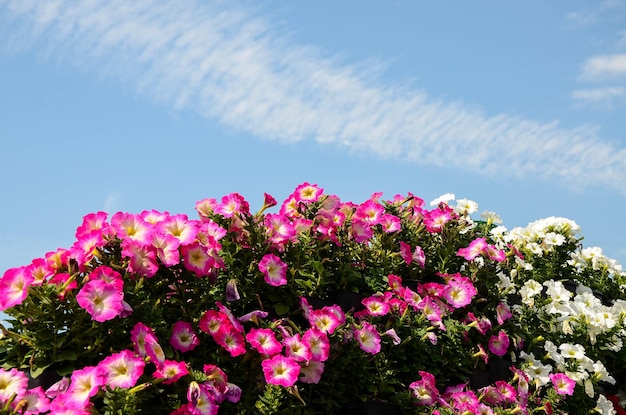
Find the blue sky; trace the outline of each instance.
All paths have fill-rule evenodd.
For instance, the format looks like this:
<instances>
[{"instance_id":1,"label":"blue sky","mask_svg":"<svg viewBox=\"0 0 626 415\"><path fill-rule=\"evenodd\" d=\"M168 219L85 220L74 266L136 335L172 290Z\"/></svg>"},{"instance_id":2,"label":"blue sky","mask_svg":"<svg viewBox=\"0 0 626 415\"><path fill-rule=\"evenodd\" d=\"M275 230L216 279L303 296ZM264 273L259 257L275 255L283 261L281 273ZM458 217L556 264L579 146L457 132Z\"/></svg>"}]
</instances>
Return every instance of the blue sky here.
<instances>
[{"instance_id":1,"label":"blue sky","mask_svg":"<svg viewBox=\"0 0 626 415\"><path fill-rule=\"evenodd\" d=\"M346 200L361 202L379 190L390 199L394 194L412 192L428 201L446 192L477 201L481 210L496 211L509 229L548 216L566 216L582 226L586 246L602 246L606 255L626 264L626 116L626 1L431 2L399 1L292 2L269 1L133 1L3 0L0 4L0 216L0 270L22 265L59 247L69 247L83 215L100 210L138 212L147 208L193 215L196 200L239 192L258 208L266 191L281 201L301 182L315 183Z\"/></svg>"}]
</instances>

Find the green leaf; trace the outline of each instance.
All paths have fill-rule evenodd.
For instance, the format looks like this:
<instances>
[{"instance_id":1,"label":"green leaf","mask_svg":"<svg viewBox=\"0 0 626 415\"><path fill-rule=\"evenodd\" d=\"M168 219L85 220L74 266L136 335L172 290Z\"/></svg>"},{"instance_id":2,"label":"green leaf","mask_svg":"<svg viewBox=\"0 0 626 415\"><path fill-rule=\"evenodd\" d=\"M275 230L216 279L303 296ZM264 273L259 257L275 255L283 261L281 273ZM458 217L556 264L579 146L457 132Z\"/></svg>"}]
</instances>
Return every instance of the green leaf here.
<instances>
[{"instance_id":1,"label":"green leaf","mask_svg":"<svg viewBox=\"0 0 626 415\"><path fill-rule=\"evenodd\" d=\"M275 312L279 315L285 315L289 312L289 308L287 305L280 303L279 303L275 305Z\"/></svg>"},{"instance_id":2,"label":"green leaf","mask_svg":"<svg viewBox=\"0 0 626 415\"><path fill-rule=\"evenodd\" d=\"M57 354L53 359L54 362L71 361L73 361L77 360L77 353L71 350L65 350L60 353Z\"/></svg>"}]
</instances>

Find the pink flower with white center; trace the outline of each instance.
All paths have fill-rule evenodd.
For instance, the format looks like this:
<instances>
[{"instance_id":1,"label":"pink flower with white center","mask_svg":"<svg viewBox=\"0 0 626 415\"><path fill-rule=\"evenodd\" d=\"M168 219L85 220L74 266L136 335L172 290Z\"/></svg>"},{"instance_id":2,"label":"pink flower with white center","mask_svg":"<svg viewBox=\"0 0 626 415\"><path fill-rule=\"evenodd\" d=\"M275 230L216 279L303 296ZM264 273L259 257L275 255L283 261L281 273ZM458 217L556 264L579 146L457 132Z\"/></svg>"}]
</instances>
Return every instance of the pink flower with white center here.
<instances>
[{"instance_id":1,"label":"pink flower with white center","mask_svg":"<svg viewBox=\"0 0 626 415\"><path fill-rule=\"evenodd\" d=\"M362 300L362 304L366 307L367 313L372 316L381 316L385 315L389 312L390 308L383 295L373 295Z\"/></svg>"},{"instance_id":2,"label":"pink flower with white center","mask_svg":"<svg viewBox=\"0 0 626 415\"><path fill-rule=\"evenodd\" d=\"M436 385L434 376L428 372L422 371L418 371L422 379L413 382L409 385L409 389L412 395L417 401L417 405L433 405L439 398L439 393Z\"/></svg>"},{"instance_id":3,"label":"pink flower with white center","mask_svg":"<svg viewBox=\"0 0 626 415\"><path fill-rule=\"evenodd\" d=\"M391 233L396 232L401 230L401 222L399 218L393 215L389 214L383 214L381 217L379 222L382 226L383 231L386 233Z\"/></svg>"},{"instance_id":4,"label":"pink flower with white center","mask_svg":"<svg viewBox=\"0 0 626 415\"><path fill-rule=\"evenodd\" d=\"M298 209L299 208L299 204L295 196L296 195L291 194L282 204L279 213L288 217L293 218L301 217L302 216Z\"/></svg>"},{"instance_id":5,"label":"pink flower with white center","mask_svg":"<svg viewBox=\"0 0 626 415\"><path fill-rule=\"evenodd\" d=\"M261 361L265 379L268 384L278 385L287 387L293 386L297 380L301 369L299 364L293 359L279 354L274 356L272 359L268 359Z\"/></svg>"},{"instance_id":6,"label":"pink flower with white center","mask_svg":"<svg viewBox=\"0 0 626 415\"><path fill-rule=\"evenodd\" d=\"M16 397L16 401L25 393L28 385L28 379L26 374L14 368L7 370L0 368L0 402L5 403L9 401L12 397Z\"/></svg>"},{"instance_id":7,"label":"pink flower with white center","mask_svg":"<svg viewBox=\"0 0 626 415\"><path fill-rule=\"evenodd\" d=\"M28 272L27 267L11 268L5 272L0 280L0 311L2 311L22 303L28 294L28 289L34 280L32 273Z\"/></svg>"},{"instance_id":8,"label":"pink flower with white center","mask_svg":"<svg viewBox=\"0 0 626 415\"><path fill-rule=\"evenodd\" d=\"M372 354L376 354L380 351L381 347L381 340L380 335L374 326L367 322L363 322L361 328L354 328L354 337L357 341L361 349L366 352Z\"/></svg>"},{"instance_id":9,"label":"pink flower with white center","mask_svg":"<svg viewBox=\"0 0 626 415\"><path fill-rule=\"evenodd\" d=\"M402 278L397 275L391 274L387 276L389 287L393 292L402 297L404 295L402 282Z\"/></svg>"},{"instance_id":10,"label":"pink flower with white center","mask_svg":"<svg viewBox=\"0 0 626 415\"><path fill-rule=\"evenodd\" d=\"M442 230L445 224L453 218L452 215L453 211L448 208L445 210L439 208L429 211L423 211L423 222L428 232L433 233L440 233Z\"/></svg>"},{"instance_id":11,"label":"pink flower with white center","mask_svg":"<svg viewBox=\"0 0 626 415\"><path fill-rule=\"evenodd\" d=\"M431 323L440 323L442 316L442 311L434 300L429 296L423 298L417 306L417 309L421 311L427 318Z\"/></svg>"},{"instance_id":12,"label":"pink flower with white center","mask_svg":"<svg viewBox=\"0 0 626 415\"><path fill-rule=\"evenodd\" d=\"M451 393L452 407L457 410L457 413L467 413L478 414L478 407L480 403L478 398L473 391L460 391Z\"/></svg>"},{"instance_id":13,"label":"pink flower with white center","mask_svg":"<svg viewBox=\"0 0 626 415\"><path fill-rule=\"evenodd\" d=\"M498 324L501 325L507 320L511 318L512 317L512 313L507 304L502 302L497 305L496 307L496 316Z\"/></svg>"},{"instance_id":14,"label":"pink flower with white center","mask_svg":"<svg viewBox=\"0 0 626 415\"><path fill-rule=\"evenodd\" d=\"M383 334L390 337L392 339L392 343L395 345L399 345L401 343L401 339L400 338L395 330L396 329L391 328L384 332Z\"/></svg>"},{"instance_id":15,"label":"pink flower with white center","mask_svg":"<svg viewBox=\"0 0 626 415\"><path fill-rule=\"evenodd\" d=\"M306 362L310 361L312 357L312 353L307 344L302 341L300 334L295 334L292 336L286 337L283 341L285 348L286 356L294 359L295 361L300 362L304 361Z\"/></svg>"},{"instance_id":16,"label":"pink flower with white center","mask_svg":"<svg viewBox=\"0 0 626 415\"><path fill-rule=\"evenodd\" d=\"M159 268L156 258L156 249L150 244L144 244L131 239L127 239L122 242L122 255L130 259L127 270L131 273L150 278L155 275Z\"/></svg>"},{"instance_id":17,"label":"pink flower with white center","mask_svg":"<svg viewBox=\"0 0 626 415\"><path fill-rule=\"evenodd\" d=\"M43 413L47 412L50 408L50 401L45 395L45 393L41 386L37 386L37 387L30 389L21 397L20 401L23 401L27 404L24 406L27 410L22 415L31 415Z\"/></svg>"},{"instance_id":18,"label":"pink flower with white center","mask_svg":"<svg viewBox=\"0 0 626 415\"><path fill-rule=\"evenodd\" d=\"M83 236L74 243L70 249L70 254L71 258L75 259L79 267L79 269L84 270L86 264L92 261L93 257L97 254L99 248L106 245L107 241L100 232L94 231Z\"/></svg>"},{"instance_id":19,"label":"pink flower with white center","mask_svg":"<svg viewBox=\"0 0 626 415\"><path fill-rule=\"evenodd\" d=\"M418 305L422 302L422 298L420 295L409 288L404 288L403 291L402 295L405 302L412 306L414 309L418 310L420 306Z\"/></svg>"},{"instance_id":20,"label":"pink flower with white center","mask_svg":"<svg viewBox=\"0 0 626 415\"><path fill-rule=\"evenodd\" d=\"M258 268L264 275L266 283L272 286L281 286L287 284L287 264L282 261L279 257L273 254L265 254L258 265Z\"/></svg>"},{"instance_id":21,"label":"pink flower with white center","mask_svg":"<svg viewBox=\"0 0 626 415\"><path fill-rule=\"evenodd\" d=\"M484 335L492 328L492 324L490 320L486 317L481 317L479 318L475 316L473 312L468 312L467 316L464 322L470 326L476 328L480 334Z\"/></svg>"},{"instance_id":22,"label":"pink flower with white center","mask_svg":"<svg viewBox=\"0 0 626 415\"><path fill-rule=\"evenodd\" d=\"M145 210L140 213L140 217L146 222L153 225L156 225L165 220L169 217L169 212L161 212L153 209L151 210Z\"/></svg>"},{"instance_id":23,"label":"pink flower with white center","mask_svg":"<svg viewBox=\"0 0 626 415\"><path fill-rule=\"evenodd\" d=\"M564 373L550 373L549 377L552 383L557 394L562 395L572 395L574 391L576 385L576 381L575 381L569 377Z\"/></svg>"},{"instance_id":24,"label":"pink flower with white center","mask_svg":"<svg viewBox=\"0 0 626 415\"><path fill-rule=\"evenodd\" d=\"M495 386L503 402L511 403L515 402L517 398L517 393L515 388L510 384L502 380L497 380Z\"/></svg>"},{"instance_id":25,"label":"pink flower with white center","mask_svg":"<svg viewBox=\"0 0 626 415\"><path fill-rule=\"evenodd\" d=\"M171 338L170 339L170 343L173 348L184 353L192 350L197 347L200 343L191 323L182 321L178 321L173 325Z\"/></svg>"},{"instance_id":26,"label":"pink flower with white center","mask_svg":"<svg viewBox=\"0 0 626 415\"><path fill-rule=\"evenodd\" d=\"M247 215L250 213L249 208L249 204L240 194L236 193L231 193L231 194L224 196L221 201L221 204L215 207L215 213L219 214L227 218L231 218L235 216L243 215Z\"/></svg>"},{"instance_id":27,"label":"pink flower with white center","mask_svg":"<svg viewBox=\"0 0 626 415\"><path fill-rule=\"evenodd\" d=\"M228 387L228 379L226 373L216 365L208 364L203 365L203 373L207 376L208 380L215 388L219 393L225 393Z\"/></svg>"},{"instance_id":28,"label":"pink flower with white center","mask_svg":"<svg viewBox=\"0 0 626 415\"><path fill-rule=\"evenodd\" d=\"M457 251L456 255L464 258L469 261L471 261L482 254L486 250L488 245L485 238L477 238L472 241L467 248L461 248Z\"/></svg>"},{"instance_id":29,"label":"pink flower with white center","mask_svg":"<svg viewBox=\"0 0 626 415\"><path fill-rule=\"evenodd\" d=\"M231 325L228 316L221 312L213 310L207 310L201 317L199 323L199 329L214 336L218 331L227 329L225 328Z\"/></svg>"},{"instance_id":30,"label":"pink flower with white center","mask_svg":"<svg viewBox=\"0 0 626 415\"><path fill-rule=\"evenodd\" d=\"M244 336L231 325L227 325L224 329L220 330L213 336L215 341L222 347L229 352L232 357L235 357L246 353L245 342Z\"/></svg>"},{"instance_id":31,"label":"pink flower with white center","mask_svg":"<svg viewBox=\"0 0 626 415\"><path fill-rule=\"evenodd\" d=\"M464 307L471 303L472 299L476 296L477 290L471 282L461 282L451 279L445 287L443 292L443 296L452 307L456 309Z\"/></svg>"},{"instance_id":32,"label":"pink flower with white center","mask_svg":"<svg viewBox=\"0 0 626 415\"><path fill-rule=\"evenodd\" d=\"M188 245L184 245L180 247L181 254L183 259L183 264L186 269L196 274L196 276L200 277L208 275L215 262L214 258L209 253L205 247L197 242Z\"/></svg>"},{"instance_id":33,"label":"pink flower with white center","mask_svg":"<svg viewBox=\"0 0 626 415\"><path fill-rule=\"evenodd\" d=\"M400 248L400 252L399 250L400 255L407 265L410 265L413 259L412 257L411 246L407 243L403 241L399 241Z\"/></svg>"},{"instance_id":34,"label":"pink flower with white center","mask_svg":"<svg viewBox=\"0 0 626 415\"><path fill-rule=\"evenodd\" d=\"M177 238L172 235L157 232L153 234L152 245L156 250L156 255L163 265L170 267L176 265L180 262L180 254L179 250L180 242Z\"/></svg>"},{"instance_id":35,"label":"pink flower with white center","mask_svg":"<svg viewBox=\"0 0 626 415\"><path fill-rule=\"evenodd\" d=\"M416 246L412 255L412 261L418 264L422 269L425 268L425 254L423 250L420 246Z\"/></svg>"},{"instance_id":36,"label":"pink flower with white center","mask_svg":"<svg viewBox=\"0 0 626 415\"><path fill-rule=\"evenodd\" d=\"M317 201L323 193L323 189L318 187L316 183L312 185L307 182L305 182L296 187L293 195L298 203L299 202L308 204Z\"/></svg>"},{"instance_id":37,"label":"pink flower with white center","mask_svg":"<svg viewBox=\"0 0 626 415\"><path fill-rule=\"evenodd\" d=\"M95 396L99 389L103 384L104 380L97 366L88 366L73 372L71 376L70 385L67 391L65 401L76 407L86 407L91 397Z\"/></svg>"},{"instance_id":38,"label":"pink flower with white center","mask_svg":"<svg viewBox=\"0 0 626 415\"><path fill-rule=\"evenodd\" d=\"M69 402L67 402L59 397L59 398L51 402L49 408L49 415L92 415L92 407L83 408L74 406Z\"/></svg>"},{"instance_id":39,"label":"pink flower with white center","mask_svg":"<svg viewBox=\"0 0 626 415\"><path fill-rule=\"evenodd\" d=\"M218 415L219 405L216 401L210 385L200 384L194 381L192 381L189 386L187 395L188 401L187 410L189 415Z\"/></svg>"},{"instance_id":40,"label":"pink flower with white center","mask_svg":"<svg viewBox=\"0 0 626 415\"><path fill-rule=\"evenodd\" d=\"M300 373L299 380L304 383L318 384L324 371L324 363L319 361L312 360L307 363L300 368Z\"/></svg>"},{"instance_id":41,"label":"pink flower with white center","mask_svg":"<svg viewBox=\"0 0 626 415\"><path fill-rule=\"evenodd\" d=\"M130 333L131 335L131 340L134 345L134 349L137 354L143 357L147 357L146 345L147 343L158 342L157 338L154 332L151 328L140 322L137 322L133 328Z\"/></svg>"},{"instance_id":42,"label":"pink flower with white center","mask_svg":"<svg viewBox=\"0 0 626 415\"><path fill-rule=\"evenodd\" d=\"M124 283L121 274L111 268L107 266L101 265L94 269L88 276L88 281L94 281L99 280L104 282L114 287L119 290L123 290Z\"/></svg>"},{"instance_id":43,"label":"pink flower with white center","mask_svg":"<svg viewBox=\"0 0 626 415\"><path fill-rule=\"evenodd\" d=\"M111 220L111 227L119 239L124 240L132 240L137 242L142 245L148 245L151 241L151 235L154 230L153 225L145 221L141 216L122 212L115 213Z\"/></svg>"},{"instance_id":44,"label":"pink flower with white center","mask_svg":"<svg viewBox=\"0 0 626 415\"><path fill-rule=\"evenodd\" d=\"M79 305L89 313L94 321L102 322L110 320L120 315L123 310L123 291L111 284L109 284L102 280L93 280L86 283L76 296L76 300Z\"/></svg>"},{"instance_id":45,"label":"pink flower with white center","mask_svg":"<svg viewBox=\"0 0 626 415\"><path fill-rule=\"evenodd\" d=\"M45 256L46 263L47 263L49 268L54 272L58 272L62 268L68 265L69 257L70 252L66 249L61 248L56 251L47 253Z\"/></svg>"},{"instance_id":46,"label":"pink flower with white center","mask_svg":"<svg viewBox=\"0 0 626 415\"><path fill-rule=\"evenodd\" d=\"M369 240L372 238L373 234L370 224L364 221L357 219L352 219L352 238L358 243L364 242Z\"/></svg>"},{"instance_id":47,"label":"pink flower with white center","mask_svg":"<svg viewBox=\"0 0 626 415\"><path fill-rule=\"evenodd\" d=\"M295 238L296 234L294 227L286 215L276 214L266 214L264 222L267 235L269 238L271 243L276 244L283 244Z\"/></svg>"},{"instance_id":48,"label":"pink flower with white center","mask_svg":"<svg viewBox=\"0 0 626 415\"><path fill-rule=\"evenodd\" d=\"M384 207L379 203L374 200L370 199L357 207L355 211L353 216L353 220L357 219L369 225L375 225L381 223L380 221L384 213Z\"/></svg>"},{"instance_id":49,"label":"pink flower with white center","mask_svg":"<svg viewBox=\"0 0 626 415\"><path fill-rule=\"evenodd\" d=\"M54 273L43 258L38 258L33 260L31 264L26 268L28 268L27 272L31 274L33 278L32 286L37 286L41 285L52 277Z\"/></svg>"},{"instance_id":50,"label":"pink flower with white center","mask_svg":"<svg viewBox=\"0 0 626 415\"><path fill-rule=\"evenodd\" d=\"M507 352L510 342L509 336L502 330L498 332L497 336L492 335L489 340L489 344L488 345L490 352L497 356L504 356Z\"/></svg>"},{"instance_id":51,"label":"pink flower with white center","mask_svg":"<svg viewBox=\"0 0 626 415\"><path fill-rule=\"evenodd\" d=\"M341 315L339 315L335 309L331 309L331 307L325 307L318 310L310 310L308 319L312 327L314 327L325 333L332 334L345 320L345 315L343 315L343 320ZM340 308L338 312L341 312Z\"/></svg>"},{"instance_id":52,"label":"pink flower with white center","mask_svg":"<svg viewBox=\"0 0 626 415\"><path fill-rule=\"evenodd\" d=\"M106 221L108 215L104 212L99 212L95 213L91 213L84 216L82 224L78 227L75 233L76 239L80 239L85 236L95 231L101 234L107 234L109 225Z\"/></svg>"},{"instance_id":53,"label":"pink flower with white center","mask_svg":"<svg viewBox=\"0 0 626 415\"><path fill-rule=\"evenodd\" d=\"M123 350L120 352L109 356L98 364L99 370L104 379L104 383L112 388L130 388L134 386L139 378L143 373L145 362L141 357L136 356L129 350Z\"/></svg>"},{"instance_id":54,"label":"pink flower with white center","mask_svg":"<svg viewBox=\"0 0 626 415\"><path fill-rule=\"evenodd\" d=\"M163 384L170 384L174 383L180 379L181 377L185 376L189 373L185 362L178 362L171 360L166 359L160 367L152 374L155 379L164 379Z\"/></svg>"},{"instance_id":55,"label":"pink flower with white center","mask_svg":"<svg viewBox=\"0 0 626 415\"><path fill-rule=\"evenodd\" d=\"M169 217L158 224L157 228L160 232L171 235L179 240L182 245L187 245L192 243L195 239L199 230L197 221L188 219L187 215L182 214L178 214Z\"/></svg>"},{"instance_id":56,"label":"pink flower with white center","mask_svg":"<svg viewBox=\"0 0 626 415\"><path fill-rule=\"evenodd\" d=\"M444 284L433 282L426 282L428 283L419 284L417 288L419 294L426 297L427 296L435 298L440 298L443 296L443 292L445 288Z\"/></svg>"},{"instance_id":57,"label":"pink flower with white center","mask_svg":"<svg viewBox=\"0 0 626 415\"><path fill-rule=\"evenodd\" d=\"M247 342L257 351L262 354L272 356L281 352L282 346L271 329L263 328L251 328L246 337Z\"/></svg>"},{"instance_id":58,"label":"pink flower with white center","mask_svg":"<svg viewBox=\"0 0 626 415\"><path fill-rule=\"evenodd\" d=\"M304 333L303 337L303 341L308 347L311 352L311 359L316 361L320 361L322 362L327 360L329 356L330 346L330 342L327 335L323 332L315 328L310 328Z\"/></svg>"}]
</instances>

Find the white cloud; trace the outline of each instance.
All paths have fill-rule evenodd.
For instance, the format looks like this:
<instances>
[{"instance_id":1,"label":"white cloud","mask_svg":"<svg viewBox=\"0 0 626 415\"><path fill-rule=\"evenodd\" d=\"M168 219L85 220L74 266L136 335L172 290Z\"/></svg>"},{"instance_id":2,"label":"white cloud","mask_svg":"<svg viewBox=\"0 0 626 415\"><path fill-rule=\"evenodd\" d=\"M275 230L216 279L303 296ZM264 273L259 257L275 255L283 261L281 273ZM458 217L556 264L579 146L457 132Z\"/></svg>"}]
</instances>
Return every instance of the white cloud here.
<instances>
[{"instance_id":1,"label":"white cloud","mask_svg":"<svg viewBox=\"0 0 626 415\"><path fill-rule=\"evenodd\" d=\"M116 207L118 206L121 195L118 191L111 191L106 197L103 208L103 212L104 211L111 214L115 212L118 208Z\"/></svg>"},{"instance_id":2,"label":"white cloud","mask_svg":"<svg viewBox=\"0 0 626 415\"><path fill-rule=\"evenodd\" d=\"M573 91L571 95L573 99L583 101L589 101L596 102L609 101L615 99L621 99L626 98L626 87L610 86L608 87L593 88L581 89Z\"/></svg>"},{"instance_id":3,"label":"white cloud","mask_svg":"<svg viewBox=\"0 0 626 415\"><path fill-rule=\"evenodd\" d=\"M365 68L348 64L313 47L295 44L264 19L229 2L210 3L197 1L164 2L148 0L125 1L121 0L78 2L66 0L9 0L4 7L15 21L9 26L25 46L43 45L48 54L124 80L148 96L173 107L192 110L263 138L287 141L311 139L344 147L348 151L363 151L392 159L403 159L429 165L450 166L491 175L543 176L547 179L559 179L573 186L605 184L626 193L626 150L599 139L596 129L585 126L574 129L560 128L557 123L546 124L507 114L487 115L463 103L434 99L424 92L397 85L385 85Z\"/></svg>"},{"instance_id":4,"label":"white cloud","mask_svg":"<svg viewBox=\"0 0 626 415\"><path fill-rule=\"evenodd\" d=\"M591 57L582 65L580 77L583 80L593 81L594 80L603 80L617 78L626 76L626 54L614 54L610 55L603 55Z\"/></svg>"}]
</instances>

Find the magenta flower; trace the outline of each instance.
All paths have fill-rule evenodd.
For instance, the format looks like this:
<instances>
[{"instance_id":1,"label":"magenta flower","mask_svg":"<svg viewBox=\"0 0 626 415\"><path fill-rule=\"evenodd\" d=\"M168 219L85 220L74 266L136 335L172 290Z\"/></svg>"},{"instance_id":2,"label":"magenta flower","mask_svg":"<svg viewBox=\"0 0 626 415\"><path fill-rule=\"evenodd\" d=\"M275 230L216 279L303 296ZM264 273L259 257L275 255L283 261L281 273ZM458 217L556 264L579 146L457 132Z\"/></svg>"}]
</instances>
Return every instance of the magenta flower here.
<instances>
[{"instance_id":1,"label":"magenta flower","mask_svg":"<svg viewBox=\"0 0 626 415\"><path fill-rule=\"evenodd\" d=\"M418 371L422 379L413 382L409 385L409 389L412 395L417 401L417 405L433 405L439 398L439 393L435 381L435 377L431 373L423 371Z\"/></svg>"},{"instance_id":2,"label":"magenta flower","mask_svg":"<svg viewBox=\"0 0 626 415\"><path fill-rule=\"evenodd\" d=\"M99 370L104 379L104 383L112 388L130 388L134 386L139 378L143 373L145 363L142 358L135 355L129 350L123 350L106 358L98 364Z\"/></svg>"},{"instance_id":3,"label":"magenta flower","mask_svg":"<svg viewBox=\"0 0 626 415\"><path fill-rule=\"evenodd\" d=\"M312 357L312 353L310 349L306 343L302 341L300 334L295 334L292 336L286 337L283 341L285 348L286 356L292 358L298 362L306 362L310 361Z\"/></svg>"},{"instance_id":4,"label":"magenta flower","mask_svg":"<svg viewBox=\"0 0 626 415\"><path fill-rule=\"evenodd\" d=\"M175 382L181 378L189 373L185 362L178 362L171 360L166 359L160 367L153 374L154 379L164 379L163 384L171 384Z\"/></svg>"},{"instance_id":5,"label":"magenta flower","mask_svg":"<svg viewBox=\"0 0 626 415\"><path fill-rule=\"evenodd\" d=\"M293 196L297 202L308 203L316 202L323 193L323 189L319 187L315 184L312 185L307 182L305 182L296 187Z\"/></svg>"},{"instance_id":6,"label":"magenta flower","mask_svg":"<svg viewBox=\"0 0 626 415\"><path fill-rule=\"evenodd\" d=\"M551 373L549 377L553 385L556 392L561 395L572 395L574 391L575 385L576 387L576 382L564 373Z\"/></svg>"},{"instance_id":7,"label":"magenta flower","mask_svg":"<svg viewBox=\"0 0 626 415\"><path fill-rule=\"evenodd\" d=\"M193 380L189 386L187 395L188 403L186 410L189 412L182 412L182 414L197 415L218 415L219 405L215 399L214 392L211 385L203 384L199 384Z\"/></svg>"},{"instance_id":8,"label":"magenta flower","mask_svg":"<svg viewBox=\"0 0 626 415\"><path fill-rule=\"evenodd\" d=\"M164 265L168 267L176 265L180 262L180 251L179 253L180 240L170 234L160 233L154 233L152 240L152 245L156 250L157 257L161 262Z\"/></svg>"},{"instance_id":9,"label":"magenta flower","mask_svg":"<svg viewBox=\"0 0 626 415\"><path fill-rule=\"evenodd\" d=\"M240 355L246 353L245 340L242 334L238 331L231 325L228 325L214 334L214 340L222 347L229 352L232 357L235 357Z\"/></svg>"},{"instance_id":10,"label":"magenta flower","mask_svg":"<svg viewBox=\"0 0 626 415\"><path fill-rule=\"evenodd\" d=\"M215 262L214 258L210 254L204 246L197 242L193 242L192 244L180 246L180 250L183 260L183 264L186 269L196 274L196 276L200 277L208 275Z\"/></svg>"},{"instance_id":11,"label":"magenta flower","mask_svg":"<svg viewBox=\"0 0 626 415\"><path fill-rule=\"evenodd\" d=\"M73 372L71 376L70 385L67 391L65 401L74 407L86 407L89 401L89 399L95 395L103 384L104 380L98 367L92 366L88 366Z\"/></svg>"},{"instance_id":12,"label":"magenta flower","mask_svg":"<svg viewBox=\"0 0 626 415\"><path fill-rule=\"evenodd\" d=\"M262 366L266 382L275 385L280 385L286 387L293 386L297 380L301 369L299 364L293 359L280 355L276 355L271 359L262 360Z\"/></svg>"},{"instance_id":13,"label":"magenta flower","mask_svg":"<svg viewBox=\"0 0 626 415\"><path fill-rule=\"evenodd\" d=\"M445 209L437 208L430 211L423 211L423 222L428 232L433 233L440 233L446 223L452 219L452 210L444 206Z\"/></svg>"},{"instance_id":14,"label":"magenta flower","mask_svg":"<svg viewBox=\"0 0 626 415\"><path fill-rule=\"evenodd\" d=\"M130 333L131 335L131 340L134 345L134 349L137 354L143 357L147 357L146 346L147 343L156 342L158 341L156 336L154 332L151 328L140 322L137 322L133 328Z\"/></svg>"},{"instance_id":15,"label":"magenta flower","mask_svg":"<svg viewBox=\"0 0 626 415\"><path fill-rule=\"evenodd\" d=\"M507 305L506 303L500 302L496 308L496 316L498 324L501 325L507 320L511 318L513 316L511 311Z\"/></svg>"},{"instance_id":16,"label":"magenta flower","mask_svg":"<svg viewBox=\"0 0 626 415\"><path fill-rule=\"evenodd\" d=\"M311 352L311 359L313 360L322 362L327 360L329 356L330 348L330 342L327 335L323 332L315 328L311 328L306 331L303 336L303 342L308 345Z\"/></svg>"},{"instance_id":17,"label":"magenta flower","mask_svg":"<svg viewBox=\"0 0 626 415\"><path fill-rule=\"evenodd\" d=\"M381 347L381 340L380 335L374 326L367 322L363 322L361 328L355 328L354 333L354 337L357 341L361 349L366 352L372 354L376 354L380 351Z\"/></svg>"},{"instance_id":18,"label":"magenta flower","mask_svg":"<svg viewBox=\"0 0 626 415\"><path fill-rule=\"evenodd\" d=\"M263 328L251 328L247 334L246 339L251 346L260 353L263 354L272 356L281 352L283 346L278 341L274 333L271 329Z\"/></svg>"},{"instance_id":19,"label":"magenta flower","mask_svg":"<svg viewBox=\"0 0 626 415\"><path fill-rule=\"evenodd\" d=\"M339 307L335 308L329 307L328 306L318 310L310 310L308 314L308 319L312 327L314 327L325 333L332 334L345 320L345 316Z\"/></svg>"},{"instance_id":20,"label":"magenta flower","mask_svg":"<svg viewBox=\"0 0 626 415\"><path fill-rule=\"evenodd\" d=\"M157 261L156 250L151 244L152 243L146 244L131 239L127 239L122 242L122 256L129 258L128 271L135 274L149 278L153 277L156 273L158 271L159 265Z\"/></svg>"},{"instance_id":21,"label":"magenta flower","mask_svg":"<svg viewBox=\"0 0 626 415\"><path fill-rule=\"evenodd\" d=\"M207 310L201 317L199 323L199 328L203 331L212 335L214 335L224 328L224 327L232 325L227 315L222 312L214 310Z\"/></svg>"},{"instance_id":22,"label":"magenta flower","mask_svg":"<svg viewBox=\"0 0 626 415\"><path fill-rule=\"evenodd\" d=\"M323 363L319 361L312 360L300 368L300 373L299 380L304 383L308 383L317 384L320 380L325 368Z\"/></svg>"},{"instance_id":23,"label":"magenta flower","mask_svg":"<svg viewBox=\"0 0 626 415\"><path fill-rule=\"evenodd\" d=\"M178 214L169 217L158 224L157 229L166 235L170 235L179 240L181 245L187 245L193 243L199 231L197 221L189 220L187 216L183 214Z\"/></svg>"},{"instance_id":24,"label":"magenta flower","mask_svg":"<svg viewBox=\"0 0 626 415\"><path fill-rule=\"evenodd\" d=\"M492 335L489 340L489 344L488 345L490 352L497 356L504 356L507 352L510 342L509 336L502 330L498 332L497 336Z\"/></svg>"},{"instance_id":25,"label":"magenta flower","mask_svg":"<svg viewBox=\"0 0 626 415\"><path fill-rule=\"evenodd\" d=\"M32 273L29 273L27 267L20 267L7 270L0 280L0 311L2 311L22 303L28 294L28 289L34 280Z\"/></svg>"},{"instance_id":26,"label":"magenta flower","mask_svg":"<svg viewBox=\"0 0 626 415\"><path fill-rule=\"evenodd\" d=\"M473 260L484 252L486 251L488 245L485 238L477 238L470 243L468 247L459 249L456 255L464 258L469 261Z\"/></svg>"},{"instance_id":27,"label":"magenta flower","mask_svg":"<svg viewBox=\"0 0 626 415\"><path fill-rule=\"evenodd\" d=\"M46 396L45 392L41 386L37 386L37 387L30 389L22 396L20 401L26 402L25 408L27 408L23 415L32 415L36 414L45 413L49 410L50 406L50 400Z\"/></svg>"},{"instance_id":28,"label":"magenta flower","mask_svg":"<svg viewBox=\"0 0 626 415\"><path fill-rule=\"evenodd\" d=\"M85 236L95 231L103 235L108 233L109 224L106 221L107 217L107 213L103 212L97 212L95 213L91 213L84 216L82 224L78 227L75 233L76 239L80 239Z\"/></svg>"},{"instance_id":29,"label":"magenta flower","mask_svg":"<svg viewBox=\"0 0 626 415\"><path fill-rule=\"evenodd\" d=\"M111 284L109 284L102 280L94 280L87 282L76 296L77 303L91 315L94 321L102 322L110 320L120 315L123 310L123 291Z\"/></svg>"},{"instance_id":30,"label":"magenta flower","mask_svg":"<svg viewBox=\"0 0 626 415\"><path fill-rule=\"evenodd\" d=\"M390 308L384 296L380 295L373 295L362 300L362 303L366 308L367 313L372 316L383 316L389 312Z\"/></svg>"},{"instance_id":31,"label":"magenta flower","mask_svg":"<svg viewBox=\"0 0 626 415\"><path fill-rule=\"evenodd\" d=\"M266 283L273 286L281 286L287 284L287 264L283 262L280 258L273 254L266 254L261 260L258 265L258 269L264 274Z\"/></svg>"},{"instance_id":32,"label":"magenta flower","mask_svg":"<svg viewBox=\"0 0 626 415\"><path fill-rule=\"evenodd\" d=\"M140 245L146 245L150 244L154 229L153 225L145 221L140 215L118 212L111 219L111 227L119 239L124 240L131 240L136 242Z\"/></svg>"},{"instance_id":33,"label":"magenta flower","mask_svg":"<svg viewBox=\"0 0 626 415\"><path fill-rule=\"evenodd\" d=\"M294 238L296 234L294 227L286 215L276 214L267 214L265 217L265 226L267 231L267 235L272 243L277 244L282 244Z\"/></svg>"},{"instance_id":34,"label":"magenta flower","mask_svg":"<svg viewBox=\"0 0 626 415\"><path fill-rule=\"evenodd\" d=\"M200 343L191 323L187 322L179 321L174 324L172 330L172 334L170 339L170 343L174 349L184 353L192 350L200 344Z\"/></svg>"}]
</instances>

